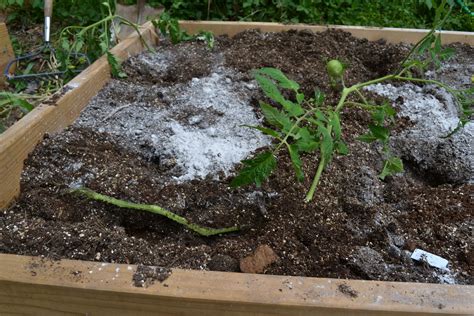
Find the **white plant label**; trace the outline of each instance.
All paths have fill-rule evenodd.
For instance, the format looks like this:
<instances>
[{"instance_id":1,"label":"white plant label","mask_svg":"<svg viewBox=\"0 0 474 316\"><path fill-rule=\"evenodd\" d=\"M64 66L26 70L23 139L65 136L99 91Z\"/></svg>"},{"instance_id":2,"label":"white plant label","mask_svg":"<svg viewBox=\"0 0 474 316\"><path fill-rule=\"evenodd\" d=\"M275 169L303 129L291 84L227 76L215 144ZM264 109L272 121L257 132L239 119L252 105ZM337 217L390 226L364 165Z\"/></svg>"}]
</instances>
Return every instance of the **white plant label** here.
<instances>
[{"instance_id":1,"label":"white plant label","mask_svg":"<svg viewBox=\"0 0 474 316\"><path fill-rule=\"evenodd\" d=\"M448 267L448 260L436 255L420 249L415 249L411 256L411 259L418 261L422 261L428 263L430 266L435 267L439 269L445 270L449 270Z\"/></svg>"}]
</instances>

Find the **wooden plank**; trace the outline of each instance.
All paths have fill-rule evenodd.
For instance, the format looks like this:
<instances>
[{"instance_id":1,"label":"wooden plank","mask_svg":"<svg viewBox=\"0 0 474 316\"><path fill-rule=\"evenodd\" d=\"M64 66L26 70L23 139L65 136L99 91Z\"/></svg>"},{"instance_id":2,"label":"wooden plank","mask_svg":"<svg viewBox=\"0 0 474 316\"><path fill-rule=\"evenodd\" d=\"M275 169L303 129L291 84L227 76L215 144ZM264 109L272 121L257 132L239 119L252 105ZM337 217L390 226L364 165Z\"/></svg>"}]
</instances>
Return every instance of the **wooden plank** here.
<instances>
[{"instance_id":1,"label":"wooden plank","mask_svg":"<svg viewBox=\"0 0 474 316\"><path fill-rule=\"evenodd\" d=\"M4 87L6 79L3 74L5 68L10 60L11 60L15 57L11 43L5 23L0 23L0 88Z\"/></svg>"},{"instance_id":2,"label":"wooden plank","mask_svg":"<svg viewBox=\"0 0 474 316\"><path fill-rule=\"evenodd\" d=\"M274 315L425 315L431 313L447 315L474 315L474 287L431 284L384 282L295 277L200 271L174 269L169 277L162 283L158 282L146 288L132 286L132 279L137 266L66 260L52 261L31 257L0 254L0 314L28 312L35 315L74 314L107 315L111 314L134 315ZM342 285L349 287L357 294L353 296L344 293L338 288Z\"/></svg>"},{"instance_id":3,"label":"wooden plank","mask_svg":"<svg viewBox=\"0 0 474 316\"><path fill-rule=\"evenodd\" d=\"M0 177L1 181L0 196L0 208L7 206L19 192L20 178L23 162L29 153L42 138L45 133L53 133L61 130L72 123L89 101L106 83L110 78L110 72L108 63L105 57L102 57L67 84L68 91L57 101L56 105L40 105L2 134L0 134ZM115 47L111 50L118 58L125 59L137 53L141 52L144 48L138 34L134 34ZM143 38L150 42L157 42L157 37L152 24L148 22L141 31Z\"/></svg>"},{"instance_id":4,"label":"wooden plank","mask_svg":"<svg viewBox=\"0 0 474 316\"><path fill-rule=\"evenodd\" d=\"M379 27L343 26L334 25L322 26L318 25L296 24L264 23L258 22L229 22L207 21L180 21L181 27L190 33L194 34L202 30L210 31L217 35L227 34L232 36L245 30L254 29L258 29L264 32L278 32L290 30L309 30L315 32L321 32L330 28L343 30L349 32L354 36L358 38L364 38L373 41L383 39L390 43L415 43L421 39L429 30L417 29L383 28ZM474 45L474 33L470 32L442 31L442 43L447 44L455 42L460 42Z\"/></svg>"},{"instance_id":5,"label":"wooden plank","mask_svg":"<svg viewBox=\"0 0 474 316\"><path fill-rule=\"evenodd\" d=\"M146 22L150 18L154 18L160 15L164 10L162 6L155 8L148 5L143 2L145 0L141 0L134 5L123 5L119 3L116 3L116 9L115 14L116 14L132 22L140 25ZM119 31L118 38L122 39L127 37L135 31L132 27L125 25L121 25Z\"/></svg>"}]
</instances>

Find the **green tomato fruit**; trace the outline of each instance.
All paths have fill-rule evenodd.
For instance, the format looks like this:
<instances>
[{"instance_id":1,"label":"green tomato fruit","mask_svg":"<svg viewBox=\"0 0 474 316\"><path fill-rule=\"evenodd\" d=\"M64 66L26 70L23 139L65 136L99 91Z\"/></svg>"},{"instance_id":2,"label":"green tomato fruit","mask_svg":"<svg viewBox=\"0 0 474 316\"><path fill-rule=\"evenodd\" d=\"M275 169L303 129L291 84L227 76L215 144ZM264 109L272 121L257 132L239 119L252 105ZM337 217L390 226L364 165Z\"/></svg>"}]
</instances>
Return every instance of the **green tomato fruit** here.
<instances>
[{"instance_id":1,"label":"green tomato fruit","mask_svg":"<svg viewBox=\"0 0 474 316\"><path fill-rule=\"evenodd\" d=\"M330 77L336 79L342 77L344 71L344 67L342 63L340 61L336 60L331 60L327 63L326 68L328 73Z\"/></svg>"}]
</instances>

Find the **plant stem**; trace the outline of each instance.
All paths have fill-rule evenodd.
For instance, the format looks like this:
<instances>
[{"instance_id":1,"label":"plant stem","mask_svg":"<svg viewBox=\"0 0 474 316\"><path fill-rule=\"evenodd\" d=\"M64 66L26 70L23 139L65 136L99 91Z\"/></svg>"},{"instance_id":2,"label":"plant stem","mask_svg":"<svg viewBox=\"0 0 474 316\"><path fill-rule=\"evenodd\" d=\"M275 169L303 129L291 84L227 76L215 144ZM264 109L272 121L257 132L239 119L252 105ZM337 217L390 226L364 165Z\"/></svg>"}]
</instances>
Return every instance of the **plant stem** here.
<instances>
[{"instance_id":1,"label":"plant stem","mask_svg":"<svg viewBox=\"0 0 474 316\"><path fill-rule=\"evenodd\" d=\"M393 80L408 81L426 83L430 84L435 84L446 89L449 92L455 94L455 90L440 82L435 80L405 77L399 75L404 72L404 68L398 75L394 74L389 75L379 78L362 83L357 84L352 86L348 88L344 88L341 95L340 99L335 109L337 113L341 111L346 102L347 97L353 92L357 92L365 104L365 106L370 106L365 98L359 90L363 87L378 83L388 80L395 79ZM310 202L313 198L316 188L319 183L320 178L326 164L327 163L322 156L320 162L311 186L305 198L305 202ZM328 124L327 128L330 135L333 127L332 126ZM356 102L352 102L350 103L357 104Z\"/></svg>"},{"instance_id":2,"label":"plant stem","mask_svg":"<svg viewBox=\"0 0 474 316\"><path fill-rule=\"evenodd\" d=\"M318 186L321 175L326 163L324 158L323 158L321 154L321 159L319 163L317 171L310 188L305 198L305 202L310 202L313 198L317 186Z\"/></svg>"},{"instance_id":3,"label":"plant stem","mask_svg":"<svg viewBox=\"0 0 474 316\"><path fill-rule=\"evenodd\" d=\"M287 141L290 135L291 137L292 133L297 126L298 128L299 123L305 119L306 119L307 116L314 113L318 109L312 108L311 110L307 111L306 112L306 113L297 119L283 139L282 139L280 143L275 149L272 153L275 155L283 145L288 145Z\"/></svg>"},{"instance_id":4,"label":"plant stem","mask_svg":"<svg viewBox=\"0 0 474 316\"><path fill-rule=\"evenodd\" d=\"M433 26L430 31L417 42L411 49L407 55L404 59L400 64L400 67L404 67L405 63L411 58L414 53L421 45L426 40L433 34L436 32L437 28L443 26L446 21L450 15L452 10L452 7L450 6L447 13L445 15L441 21L440 20L440 9L446 5L446 0L442 0L444 1L439 5L437 10L436 11L435 22ZM396 72L400 74L403 72L407 69L398 69L400 70Z\"/></svg>"},{"instance_id":5,"label":"plant stem","mask_svg":"<svg viewBox=\"0 0 474 316\"><path fill-rule=\"evenodd\" d=\"M433 84L437 85L442 88L455 95L455 94L459 92L460 91L456 91L456 89L453 89L445 84L439 81L430 79L414 78L409 77L405 77L397 75L398 76L394 76L394 79L402 81L407 81L424 83L429 84Z\"/></svg>"},{"instance_id":6,"label":"plant stem","mask_svg":"<svg viewBox=\"0 0 474 316\"><path fill-rule=\"evenodd\" d=\"M221 234L238 231L239 229L237 226L217 229L200 226L196 224L190 223L187 219L156 205L140 204L121 200L105 195L96 192L86 188L72 189L70 192L82 195L90 199L107 203L117 206L121 208L126 208L145 211L161 215L166 217L176 222L185 226L191 230L203 236L209 236Z\"/></svg>"},{"instance_id":7,"label":"plant stem","mask_svg":"<svg viewBox=\"0 0 474 316\"><path fill-rule=\"evenodd\" d=\"M355 91L359 96L366 106L368 107L370 106L367 100L364 95L359 91L361 90L356 89Z\"/></svg>"},{"instance_id":8,"label":"plant stem","mask_svg":"<svg viewBox=\"0 0 474 316\"><path fill-rule=\"evenodd\" d=\"M338 114L342 109L348 96L355 91L360 93L359 89L364 87L368 85L375 84L395 77L395 75L389 75L383 77L354 85L348 88L344 88L342 92L341 97L334 111ZM327 163L322 155L321 156L320 161L314 178L310 188L305 198L305 202L310 202L313 198L316 188L319 183L320 178L323 171ZM327 128L330 136L332 131L332 125L328 124Z\"/></svg>"}]
</instances>

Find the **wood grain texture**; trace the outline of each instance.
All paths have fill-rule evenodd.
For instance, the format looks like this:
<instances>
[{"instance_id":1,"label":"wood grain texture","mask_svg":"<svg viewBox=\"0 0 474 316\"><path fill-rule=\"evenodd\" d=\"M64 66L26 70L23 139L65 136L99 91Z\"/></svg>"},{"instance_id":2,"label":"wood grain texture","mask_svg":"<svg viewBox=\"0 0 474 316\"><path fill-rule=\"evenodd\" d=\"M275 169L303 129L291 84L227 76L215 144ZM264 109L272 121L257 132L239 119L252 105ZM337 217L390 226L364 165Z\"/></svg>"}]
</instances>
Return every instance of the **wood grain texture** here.
<instances>
[{"instance_id":1,"label":"wood grain texture","mask_svg":"<svg viewBox=\"0 0 474 316\"><path fill-rule=\"evenodd\" d=\"M349 26L326 26L299 24L264 23L258 22L228 22L206 21L180 21L181 27L193 35L202 30L210 31L217 35L227 34L233 36L242 31L252 29L258 29L264 32L277 32L289 30L309 30L315 32L325 31L329 28L343 30L351 33L354 37L361 38L365 38L372 41L383 39L390 43L415 43L423 37L429 30L392 28L371 27ZM443 44L447 44L455 42L460 42L474 45L474 33L470 32L443 31L441 39Z\"/></svg>"},{"instance_id":2,"label":"wood grain texture","mask_svg":"<svg viewBox=\"0 0 474 316\"><path fill-rule=\"evenodd\" d=\"M155 8L145 4L145 0L139 0L136 5L123 5L119 3L116 3L116 9L115 13L120 16L134 23L141 24L145 23L149 18L154 18L160 15L164 10L162 7ZM136 30L128 25L121 24L119 28L119 32L116 36L120 39L126 38Z\"/></svg>"},{"instance_id":3,"label":"wood grain texture","mask_svg":"<svg viewBox=\"0 0 474 316\"><path fill-rule=\"evenodd\" d=\"M31 151L42 138L45 133L54 133L63 129L72 123L89 101L107 82L110 78L110 72L108 63L105 57L102 57L68 83L64 95L53 105L40 105L27 115L16 123L0 136L0 208L8 205L18 193L20 188L20 178L23 162ZM113 48L112 52L120 59L125 59L137 53L141 52L144 48L138 34L134 34ZM150 42L157 42L157 36L151 23L147 23L142 30L143 38Z\"/></svg>"},{"instance_id":4,"label":"wood grain texture","mask_svg":"<svg viewBox=\"0 0 474 316\"><path fill-rule=\"evenodd\" d=\"M11 43L6 26L4 23L0 23L0 88L4 87L5 82L6 78L4 77L3 73L9 61L13 59L15 57Z\"/></svg>"},{"instance_id":5,"label":"wood grain texture","mask_svg":"<svg viewBox=\"0 0 474 316\"><path fill-rule=\"evenodd\" d=\"M147 288L132 286L132 279L137 267L133 265L111 264L68 260L52 261L30 257L0 254L0 315L11 312L27 312L37 315L72 314L107 315L117 314L122 315L273 315L408 315L427 315L431 313L449 315L472 315L474 311L474 286L464 286L326 279L199 271L174 269L168 279L161 283L157 281ZM341 284L350 287L356 296L345 295L340 289Z\"/></svg>"}]
</instances>

